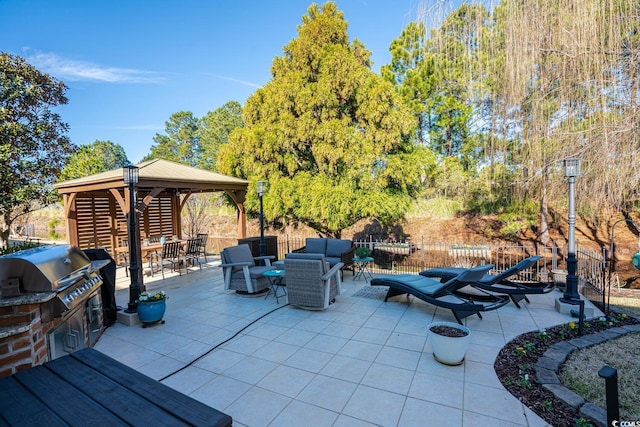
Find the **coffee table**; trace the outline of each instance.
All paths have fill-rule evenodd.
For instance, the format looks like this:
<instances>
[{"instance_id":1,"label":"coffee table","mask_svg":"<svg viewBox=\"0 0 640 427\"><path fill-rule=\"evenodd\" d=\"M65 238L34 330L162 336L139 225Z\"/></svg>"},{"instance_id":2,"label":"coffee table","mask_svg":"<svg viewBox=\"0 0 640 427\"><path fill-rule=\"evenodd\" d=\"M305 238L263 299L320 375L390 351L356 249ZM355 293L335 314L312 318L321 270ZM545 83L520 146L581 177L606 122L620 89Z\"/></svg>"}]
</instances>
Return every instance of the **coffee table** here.
<instances>
[{"instance_id":1,"label":"coffee table","mask_svg":"<svg viewBox=\"0 0 640 427\"><path fill-rule=\"evenodd\" d=\"M367 257L363 258L354 258L352 259L354 263L356 269L356 273L353 278L354 281L361 277L366 281L367 281L366 275L369 274L369 279L373 279L372 275L368 267L369 264L374 261L373 257Z\"/></svg>"},{"instance_id":2,"label":"coffee table","mask_svg":"<svg viewBox=\"0 0 640 427\"><path fill-rule=\"evenodd\" d=\"M282 282L285 272L283 269L276 269L272 270L267 270L262 274L269 279L270 283L270 288L265 296L265 300L272 291L276 298L277 303L279 304L279 297L287 296L286 289L286 284ZM282 295L278 295L278 288L282 289L283 293Z\"/></svg>"}]
</instances>

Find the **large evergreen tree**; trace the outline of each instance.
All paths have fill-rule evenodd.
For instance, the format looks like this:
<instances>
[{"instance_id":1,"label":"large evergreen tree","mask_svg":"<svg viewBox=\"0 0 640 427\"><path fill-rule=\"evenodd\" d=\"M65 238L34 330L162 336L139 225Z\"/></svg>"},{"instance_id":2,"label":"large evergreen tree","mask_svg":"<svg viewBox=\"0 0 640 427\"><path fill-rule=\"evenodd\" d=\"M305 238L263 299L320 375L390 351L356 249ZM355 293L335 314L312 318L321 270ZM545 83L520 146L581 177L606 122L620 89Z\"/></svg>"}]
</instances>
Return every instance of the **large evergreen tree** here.
<instances>
[{"instance_id":1,"label":"large evergreen tree","mask_svg":"<svg viewBox=\"0 0 640 427\"><path fill-rule=\"evenodd\" d=\"M39 71L20 57L0 52L0 246L6 246L10 232L10 227L17 217L28 213L55 200L57 195L52 186L69 156L74 149L66 134L68 127L52 109L67 102L65 95L66 88L63 83Z\"/></svg>"},{"instance_id":2,"label":"large evergreen tree","mask_svg":"<svg viewBox=\"0 0 640 427\"><path fill-rule=\"evenodd\" d=\"M201 158L198 163L199 167L209 170L215 171L217 162L218 152L221 145L229 142L229 135L234 129L243 127L242 114L242 106L236 101L229 101L219 108L206 114L200 121L200 134Z\"/></svg>"},{"instance_id":3,"label":"large evergreen tree","mask_svg":"<svg viewBox=\"0 0 640 427\"><path fill-rule=\"evenodd\" d=\"M412 141L416 122L390 84L370 69L370 54L359 41L349 42L346 22L334 2L327 2L322 7L311 5L298 28L298 36L285 46L283 56L275 58L272 65L272 80L249 98L243 112L245 127L232 132L229 143L220 148L219 171L252 180L267 179L271 187L265 197L265 212L268 219L281 219L305 223L325 235L340 235L341 230L364 218L375 217L384 221L399 218L408 206L411 198L418 192L426 161L423 150ZM251 193L247 204L251 209L256 207L255 193Z\"/></svg>"},{"instance_id":4,"label":"large evergreen tree","mask_svg":"<svg viewBox=\"0 0 640 427\"><path fill-rule=\"evenodd\" d=\"M181 111L173 113L165 124L165 135L161 134L157 134L153 139L155 143L151 148L150 154L144 157L144 161L156 158L160 158L192 166L196 166L201 156L199 119L192 114L194 113L187 111Z\"/></svg>"},{"instance_id":5,"label":"large evergreen tree","mask_svg":"<svg viewBox=\"0 0 640 427\"><path fill-rule=\"evenodd\" d=\"M83 177L122 167L130 163L127 157L123 147L110 141L102 141L96 140L93 143L79 147L70 157L60 176L61 181Z\"/></svg>"}]
</instances>

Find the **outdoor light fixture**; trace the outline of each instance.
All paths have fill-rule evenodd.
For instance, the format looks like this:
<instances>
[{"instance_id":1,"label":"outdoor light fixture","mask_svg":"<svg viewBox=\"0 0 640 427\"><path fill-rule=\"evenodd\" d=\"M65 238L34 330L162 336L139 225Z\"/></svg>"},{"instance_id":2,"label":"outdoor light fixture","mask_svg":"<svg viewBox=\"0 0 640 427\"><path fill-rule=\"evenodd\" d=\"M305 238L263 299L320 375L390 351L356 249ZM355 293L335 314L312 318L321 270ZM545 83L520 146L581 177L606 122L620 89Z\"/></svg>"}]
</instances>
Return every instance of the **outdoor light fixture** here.
<instances>
[{"instance_id":1,"label":"outdoor light fixture","mask_svg":"<svg viewBox=\"0 0 640 427\"><path fill-rule=\"evenodd\" d=\"M575 243L575 224L576 220L575 203L575 185L576 177L580 175L580 158L570 158L563 161L564 176L568 178L569 190L568 197L569 201L568 232L568 247L567 270L567 275L565 291L561 302L577 304L580 300L578 292L578 278L576 275L577 265L577 261Z\"/></svg>"},{"instance_id":2,"label":"outdoor light fixture","mask_svg":"<svg viewBox=\"0 0 640 427\"><path fill-rule=\"evenodd\" d=\"M563 161L564 177L575 177L580 175L580 158L572 158L570 159L566 159Z\"/></svg>"},{"instance_id":3,"label":"outdoor light fixture","mask_svg":"<svg viewBox=\"0 0 640 427\"><path fill-rule=\"evenodd\" d=\"M129 298L128 308L124 311L128 313L133 313L137 312L137 302L140 292L138 257L137 221L138 217L136 213L136 193L135 188L139 181L139 168L133 164L123 167L123 182L128 185L129 193L129 212L127 217L128 223L128 234L129 262L130 276Z\"/></svg>"},{"instance_id":4,"label":"outdoor light fixture","mask_svg":"<svg viewBox=\"0 0 640 427\"><path fill-rule=\"evenodd\" d=\"M266 190L266 181L261 180L256 183L257 192L259 196L260 206L260 231L259 252L259 256L265 256L265 251L264 228L263 198L264 193Z\"/></svg>"}]
</instances>

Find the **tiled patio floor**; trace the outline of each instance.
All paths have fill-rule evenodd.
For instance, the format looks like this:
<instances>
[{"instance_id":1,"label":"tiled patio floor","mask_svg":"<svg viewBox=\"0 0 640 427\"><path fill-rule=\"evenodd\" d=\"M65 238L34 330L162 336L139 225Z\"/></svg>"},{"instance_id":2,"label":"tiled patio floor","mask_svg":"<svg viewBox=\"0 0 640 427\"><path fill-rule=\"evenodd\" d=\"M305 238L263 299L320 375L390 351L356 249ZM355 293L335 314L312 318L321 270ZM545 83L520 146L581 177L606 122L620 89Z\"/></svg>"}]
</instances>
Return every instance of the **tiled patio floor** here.
<instances>
[{"instance_id":1,"label":"tiled patio floor","mask_svg":"<svg viewBox=\"0 0 640 427\"><path fill-rule=\"evenodd\" d=\"M569 317L558 313L553 306L559 290L547 295L535 295L520 310L511 304L483 315L484 319L468 317L465 323L472 331L472 341L464 364L456 367L443 366L434 360L427 336L427 325L434 320L455 321L449 311L436 308L417 299L401 297L386 303L381 299L351 296L368 283L353 280L349 272L345 273L342 296L326 311L307 311L288 306L282 297L277 305L274 297L242 297L223 289L223 279L217 260L211 260L202 270L192 269L189 274L145 281L149 289L164 289L169 295L165 323L146 328L116 324L106 330L95 348L144 373L233 417L234 426L453 426L545 426L545 422L525 407L502 387L493 369L494 358L505 343L521 333L570 321ZM116 296L118 305L126 307L128 300L128 280L120 268Z\"/></svg>"}]
</instances>

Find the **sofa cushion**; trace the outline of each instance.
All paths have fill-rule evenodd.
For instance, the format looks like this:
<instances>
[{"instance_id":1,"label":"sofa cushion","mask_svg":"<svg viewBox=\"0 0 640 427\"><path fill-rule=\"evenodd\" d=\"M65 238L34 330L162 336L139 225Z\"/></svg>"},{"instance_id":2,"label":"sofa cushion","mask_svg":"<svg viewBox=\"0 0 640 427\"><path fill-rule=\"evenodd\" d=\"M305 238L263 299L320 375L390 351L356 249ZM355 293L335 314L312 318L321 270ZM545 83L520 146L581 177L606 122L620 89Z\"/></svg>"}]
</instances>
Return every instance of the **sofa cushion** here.
<instances>
[{"instance_id":1,"label":"sofa cushion","mask_svg":"<svg viewBox=\"0 0 640 427\"><path fill-rule=\"evenodd\" d=\"M327 239L323 238L306 238L306 244L305 253L318 253L325 254L326 251Z\"/></svg>"},{"instance_id":2,"label":"sofa cushion","mask_svg":"<svg viewBox=\"0 0 640 427\"><path fill-rule=\"evenodd\" d=\"M296 259L317 260L325 260L324 254L320 253L288 253L290 254L286 254L286 259Z\"/></svg>"},{"instance_id":3,"label":"sofa cushion","mask_svg":"<svg viewBox=\"0 0 640 427\"><path fill-rule=\"evenodd\" d=\"M326 262L329 263L330 267L332 267L338 263L341 262L341 257L332 257L326 256L328 257L325 257Z\"/></svg>"},{"instance_id":4,"label":"sofa cushion","mask_svg":"<svg viewBox=\"0 0 640 427\"><path fill-rule=\"evenodd\" d=\"M327 239L326 256L329 257L340 257L342 253L347 251L351 248L352 244L351 240L337 239Z\"/></svg>"}]
</instances>

